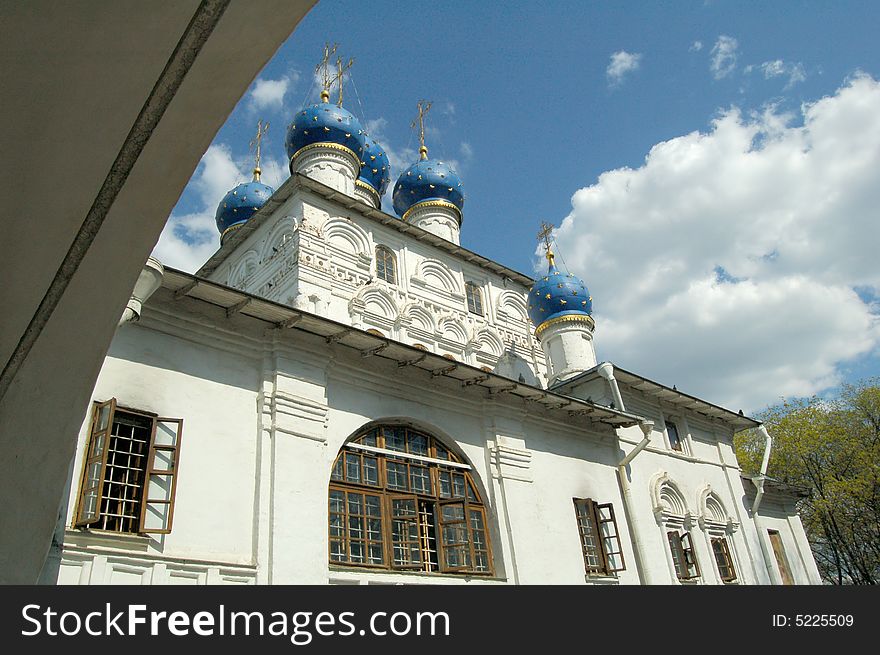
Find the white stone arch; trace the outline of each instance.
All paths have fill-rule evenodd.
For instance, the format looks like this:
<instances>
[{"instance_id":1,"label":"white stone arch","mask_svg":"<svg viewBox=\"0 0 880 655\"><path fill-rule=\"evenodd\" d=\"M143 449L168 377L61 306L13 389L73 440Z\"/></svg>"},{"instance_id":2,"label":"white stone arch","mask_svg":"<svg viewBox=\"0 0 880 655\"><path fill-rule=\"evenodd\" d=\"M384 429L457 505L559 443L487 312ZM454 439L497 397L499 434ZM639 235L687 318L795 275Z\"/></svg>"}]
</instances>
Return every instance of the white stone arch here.
<instances>
[{"instance_id":1,"label":"white stone arch","mask_svg":"<svg viewBox=\"0 0 880 655\"><path fill-rule=\"evenodd\" d=\"M467 342L467 332L461 321L451 316L448 316L441 319L438 323L438 327L441 337L456 343L463 344Z\"/></svg>"},{"instance_id":2,"label":"white stone arch","mask_svg":"<svg viewBox=\"0 0 880 655\"><path fill-rule=\"evenodd\" d=\"M528 321L526 301L521 295L509 290L505 290L499 294L497 302L498 311L515 320Z\"/></svg>"},{"instance_id":3,"label":"white stone arch","mask_svg":"<svg viewBox=\"0 0 880 655\"><path fill-rule=\"evenodd\" d=\"M436 284L443 290L453 293L462 293L461 286L458 280L449 267L439 260L425 259L420 262L417 269L417 276L427 284L431 284L432 280L436 280Z\"/></svg>"},{"instance_id":4,"label":"white stone arch","mask_svg":"<svg viewBox=\"0 0 880 655\"><path fill-rule=\"evenodd\" d=\"M322 232L325 242L347 252L371 258L371 248L368 234L360 227L347 219L336 217L327 220L322 227Z\"/></svg>"},{"instance_id":5,"label":"white stone arch","mask_svg":"<svg viewBox=\"0 0 880 655\"><path fill-rule=\"evenodd\" d=\"M673 517L682 519L690 515L685 498L678 486L669 476L667 472L659 472L652 477L650 485L652 504L655 516L665 518Z\"/></svg>"},{"instance_id":6,"label":"white stone arch","mask_svg":"<svg viewBox=\"0 0 880 655\"><path fill-rule=\"evenodd\" d=\"M700 520L704 525L721 526L731 529L738 527L737 523L729 513L720 497L712 490L711 485L707 484L700 489L697 499Z\"/></svg>"},{"instance_id":7,"label":"white stone arch","mask_svg":"<svg viewBox=\"0 0 880 655\"><path fill-rule=\"evenodd\" d=\"M500 357L504 350L504 345L499 335L492 329L485 327L476 332L471 342L474 350L481 351L492 355L496 357Z\"/></svg>"},{"instance_id":8,"label":"white stone arch","mask_svg":"<svg viewBox=\"0 0 880 655\"><path fill-rule=\"evenodd\" d=\"M233 265L230 272L228 285L234 287L240 287L244 282L248 278L256 271L259 261L257 252L253 250L247 250L242 256L235 265Z\"/></svg>"},{"instance_id":9,"label":"white stone arch","mask_svg":"<svg viewBox=\"0 0 880 655\"><path fill-rule=\"evenodd\" d=\"M360 306L362 312L381 316L390 320L394 320L398 315L398 308L396 302L391 294L382 288L375 286L366 286L350 301L350 309L355 306Z\"/></svg>"},{"instance_id":10,"label":"white stone arch","mask_svg":"<svg viewBox=\"0 0 880 655\"><path fill-rule=\"evenodd\" d=\"M411 319L411 326L419 330L432 334L436 331L437 325L432 313L420 305L414 303L410 303L402 310L401 314Z\"/></svg>"},{"instance_id":11,"label":"white stone arch","mask_svg":"<svg viewBox=\"0 0 880 655\"><path fill-rule=\"evenodd\" d=\"M287 215L278 220L271 230L265 242L260 258L264 262L271 260L292 241L294 233L298 226L295 217L291 215Z\"/></svg>"}]
</instances>

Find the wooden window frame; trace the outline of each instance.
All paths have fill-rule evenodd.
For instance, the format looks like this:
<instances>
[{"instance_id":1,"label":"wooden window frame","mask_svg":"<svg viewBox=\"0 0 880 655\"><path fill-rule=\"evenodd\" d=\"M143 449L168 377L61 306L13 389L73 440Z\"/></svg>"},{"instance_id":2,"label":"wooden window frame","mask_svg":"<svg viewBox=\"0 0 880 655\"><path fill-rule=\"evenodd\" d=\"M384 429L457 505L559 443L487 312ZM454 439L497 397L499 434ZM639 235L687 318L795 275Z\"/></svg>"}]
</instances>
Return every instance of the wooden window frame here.
<instances>
[{"instance_id":1,"label":"wooden window frame","mask_svg":"<svg viewBox=\"0 0 880 655\"><path fill-rule=\"evenodd\" d=\"M777 568L783 585L794 585L794 579L782 539L782 535L778 530L768 529L767 531L770 542L777 564Z\"/></svg>"},{"instance_id":2,"label":"wooden window frame","mask_svg":"<svg viewBox=\"0 0 880 655\"><path fill-rule=\"evenodd\" d=\"M589 498L583 499L575 498L573 501L586 573L592 575L598 575L611 576L625 569L625 560L612 503L599 504ZM595 552L588 553L585 541L585 534L581 522L582 518L588 520L594 536L595 546ZM605 540L609 540L617 545L616 550L609 551ZM615 568L611 559L615 555L620 557L620 566ZM590 557L599 561L599 565L595 566L590 563ZM602 513L603 509L609 513L609 518L603 518ZM606 535L603 526L609 526L610 534ZM583 515L578 509L583 508Z\"/></svg>"},{"instance_id":3,"label":"wooden window frame","mask_svg":"<svg viewBox=\"0 0 880 655\"><path fill-rule=\"evenodd\" d=\"M146 455L143 480L140 486L140 510L137 530L112 530L118 534L168 534L172 531L180 460L180 448L182 441L183 419L160 417L151 413L119 406L116 397L103 402L97 401L93 402L89 433L83 453L83 467L74 515L73 526L96 530L93 526L102 518L101 501L106 480L107 461L116 415L122 413L146 418L152 422L149 444ZM167 505L167 524L161 528L146 528L148 505ZM167 499L150 498L151 482L154 476L165 476L171 481ZM177 425L172 445L156 443L158 424L173 424ZM95 515L87 518L82 517L86 494L93 490L96 494ZM97 486L86 486L90 466L100 463L100 473ZM157 454L161 452L168 453L173 466L169 469L156 468ZM96 438L101 438L102 450L98 455L92 453ZM105 427L100 428L101 413L107 407Z\"/></svg>"},{"instance_id":4,"label":"wooden window frame","mask_svg":"<svg viewBox=\"0 0 880 655\"><path fill-rule=\"evenodd\" d=\"M476 284L472 282L466 282L465 287L467 308L469 313L483 317L485 316L485 310L483 306L481 288Z\"/></svg>"},{"instance_id":5,"label":"wooden window frame","mask_svg":"<svg viewBox=\"0 0 880 655\"><path fill-rule=\"evenodd\" d=\"M378 245L375 250L376 262L376 277L390 284L396 285L398 276L397 274L396 257L394 253L386 246L382 245ZM381 260L382 266L382 272L381 274L379 266Z\"/></svg>"},{"instance_id":6,"label":"wooden window frame","mask_svg":"<svg viewBox=\"0 0 880 655\"><path fill-rule=\"evenodd\" d=\"M331 469L329 492L351 492L375 495L382 497L384 550L382 565L351 562L346 523L346 561L332 558L328 545L329 565L386 570L416 571L428 574L443 573L461 575L494 576L491 537L487 517L487 509L483 504L472 476L471 467L460 460L452 451L430 434L402 425L382 425L363 432L341 448ZM412 500L416 508L415 522L418 530L421 563L417 564L394 564L393 501L401 499ZM467 537L467 566L447 567L443 528L448 522L442 520L443 505L460 504L464 511L463 528ZM345 459L347 455L376 457L379 470L379 486L362 484L362 471L360 482L346 481ZM406 470L407 489L390 488L388 484L387 465L389 461ZM426 491L414 491L412 487L412 467L427 469L430 489ZM450 497L441 495L441 471L449 472L450 480ZM403 435L402 450L389 449L385 436L398 438ZM410 441L415 436L425 439L425 447L413 448ZM479 528L483 542L479 549L475 548L474 537ZM341 480L333 477L339 461L343 462ZM453 476L458 477L462 495L456 496ZM478 551L486 570L478 570ZM375 446L358 442L368 438ZM330 514L328 506L328 540L330 532ZM479 513L479 519L472 520L472 512Z\"/></svg>"},{"instance_id":7,"label":"wooden window frame","mask_svg":"<svg viewBox=\"0 0 880 655\"><path fill-rule=\"evenodd\" d=\"M726 536L720 535L710 536L710 544L718 572L722 582L729 583L737 580L737 572ZM727 574L723 573L725 569L730 572ZM721 548L716 551L716 544ZM719 555L724 560L719 562Z\"/></svg>"},{"instance_id":8,"label":"wooden window frame","mask_svg":"<svg viewBox=\"0 0 880 655\"><path fill-rule=\"evenodd\" d=\"M676 575L679 581L690 581L700 578L700 567L693 546L691 537L689 532L684 530L673 529L667 531L667 539L673 555L673 561ZM688 564L692 565L693 573L691 573L691 566Z\"/></svg>"}]
</instances>

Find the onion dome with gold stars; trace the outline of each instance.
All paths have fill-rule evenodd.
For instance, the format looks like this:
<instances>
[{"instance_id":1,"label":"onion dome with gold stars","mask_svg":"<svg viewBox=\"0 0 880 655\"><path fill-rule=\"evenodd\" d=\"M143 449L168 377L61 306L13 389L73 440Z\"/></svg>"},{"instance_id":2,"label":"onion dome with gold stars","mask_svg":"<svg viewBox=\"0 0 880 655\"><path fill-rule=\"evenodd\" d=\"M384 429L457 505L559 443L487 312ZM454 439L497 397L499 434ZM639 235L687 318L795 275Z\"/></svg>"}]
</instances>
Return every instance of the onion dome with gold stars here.
<instances>
[{"instance_id":1,"label":"onion dome with gold stars","mask_svg":"<svg viewBox=\"0 0 880 655\"><path fill-rule=\"evenodd\" d=\"M274 188L260 182L259 169L255 169L254 178L251 182L240 184L228 192L219 203L215 216L216 225L221 234L221 243L228 234L251 218L274 193Z\"/></svg>"},{"instance_id":2,"label":"onion dome with gold stars","mask_svg":"<svg viewBox=\"0 0 880 655\"><path fill-rule=\"evenodd\" d=\"M387 189L391 178L390 166L388 158L383 148L374 140L367 137L361 161L361 169L356 184L375 194L380 201Z\"/></svg>"},{"instance_id":3,"label":"onion dome with gold stars","mask_svg":"<svg viewBox=\"0 0 880 655\"><path fill-rule=\"evenodd\" d=\"M566 321L583 321L589 323L592 329L592 299L584 282L572 274L559 272L555 266L552 252L548 252L548 273L534 284L528 296L528 314L535 327L535 334L537 338L544 328L556 323Z\"/></svg>"},{"instance_id":4,"label":"onion dome with gold stars","mask_svg":"<svg viewBox=\"0 0 880 655\"><path fill-rule=\"evenodd\" d=\"M432 202L444 203L455 209L461 222L464 199L464 190L461 180L456 172L445 162L427 158L427 149L425 148L421 159L401 174L394 187L392 198L394 211L404 220L412 209L425 203Z\"/></svg>"},{"instance_id":5,"label":"onion dome with gold stars","mask_svg":"<svg viewBox=\"0 0 880 655\"><path fill-rule=\"evenodd\" d=\"M322 102L305 108L298 112L288 128L285 144L291 172L294 170L293 163L296 158L309 149L320 146L324 146L349 152L359 162L363 161L365 142L365 133L358 119L344 108L329 102L329 93L325 90L322 94Z\"/></svg>"}]
</instances>

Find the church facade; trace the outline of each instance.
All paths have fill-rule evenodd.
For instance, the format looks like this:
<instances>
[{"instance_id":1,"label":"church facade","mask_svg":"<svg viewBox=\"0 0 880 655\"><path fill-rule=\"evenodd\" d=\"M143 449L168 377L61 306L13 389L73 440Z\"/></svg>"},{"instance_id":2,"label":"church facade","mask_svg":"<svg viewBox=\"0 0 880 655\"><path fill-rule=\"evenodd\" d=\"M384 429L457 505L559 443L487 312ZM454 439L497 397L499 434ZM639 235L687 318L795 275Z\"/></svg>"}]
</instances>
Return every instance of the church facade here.
<instances>
[{"instance_id":1,"label":"church facade","mask_svg":"<svg viewBox=\"0 0 880 655\"><path fill-rule=\"evenodd\" d=\"M797 496L763 478L743 479L733 449L733 433L762 426L749 418L596 359L591 295L580 279L556 269L547 228L547 274L535 280L460 246L459 232L464 210L463 181L446 163L430 158L422 136L420 160L399 175L393 190L394 217L380 209L391 178L387 158L350 112L330 101L326 86L321 101L296 114L285 139L292 175L277 191L260 182L259 155L253 180L230 191L217 209L221 246L195 276L149 261L102 367L81 432L53 544L42 578L45 583L200 584L819 584L819 575L795 507Z\"/></svg>"}]
</instances>

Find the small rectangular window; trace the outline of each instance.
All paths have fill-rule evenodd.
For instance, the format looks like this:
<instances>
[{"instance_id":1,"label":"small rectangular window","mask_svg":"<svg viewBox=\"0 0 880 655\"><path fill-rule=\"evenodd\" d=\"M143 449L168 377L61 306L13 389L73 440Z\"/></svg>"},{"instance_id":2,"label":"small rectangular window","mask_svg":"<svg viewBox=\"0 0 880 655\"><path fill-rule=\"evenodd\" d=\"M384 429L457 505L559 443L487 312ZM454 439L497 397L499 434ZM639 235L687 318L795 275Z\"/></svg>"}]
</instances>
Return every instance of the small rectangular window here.
<instances>
[{"instance_id":1,"label":"small rectangular window","mask_svg":"<svg viewBox=\"0 0 880 655\"><path fill-rule=\"evenodd\" d=\"M468 282L466 285L466 295L468 310L469 312L480 316L484 316L481 290L474 283Z\"/></svg>"},{"instance_id":2,"label":"small rectangular window","mask_svg":"<svg viewBox=\"0 0 880 655\"><path fill-rule=\"evenodd\" d=\"M621 543L612 504L598 504L590 499L574 499L576 514L584 559L587 573L609 575L625 569Z\"/></svg>"},{"instance_id":3,"label":"small rectangular window","mask_svg":"<svg viewBox=\"0 0 880 655\"><path fill-rule=\"evenodd\" d=\"M712 537L711 542L712 548L720 576L723 582L731 582L736 580L736 574L726 538L722 537Z\"/></svg>"},{"instance_id":4,"label":"small rectangular window","mask_svg":"<svg viewBox=\"0 0 880 655\"><path fill-rule=\"evenodd\" d=\"M182 419L162 418L134 410L118 409L115 398L95 405L84 455L84 467L74 525L122 533L169 533L172 526L182 426Z\"/></svg>"},{"instance_id":5,"label":"small rectangular window","mask_svg":"<svg viewBox=\"0 0 880 655\"><path fill-rule=\"evenodd\" d=\"M676 425L670 422L665 423L671 449L681 452L683 450L681 441Z\"/></svg>"}]
</instances>

